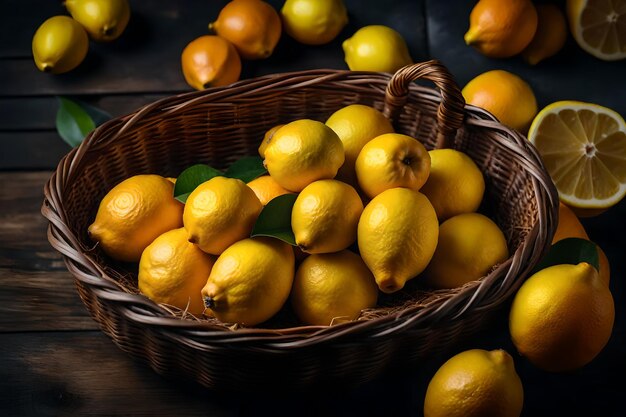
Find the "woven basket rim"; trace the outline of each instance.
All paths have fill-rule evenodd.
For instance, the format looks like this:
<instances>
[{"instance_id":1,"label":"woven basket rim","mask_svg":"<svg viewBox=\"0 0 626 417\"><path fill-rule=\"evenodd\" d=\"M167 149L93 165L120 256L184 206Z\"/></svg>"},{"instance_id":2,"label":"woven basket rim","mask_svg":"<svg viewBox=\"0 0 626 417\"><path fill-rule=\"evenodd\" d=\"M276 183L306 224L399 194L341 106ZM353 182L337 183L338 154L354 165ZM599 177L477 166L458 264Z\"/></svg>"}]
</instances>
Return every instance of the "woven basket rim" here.
<instances>
[{"instance_id":1,"label":"woven basket rim","mask_svg":"<svg viewBox=\"0 0 626 417\"><path fill-rule=\"evenodd\" d=\"M471 311L478 311L491 308L507 299L522 283L516 276L525 276L533 266L523 264L530 252L535 251L535 258L544 255L555 229L558 203L556 191L536 150L524 136L502 125L488 111L463 103L460 91L443 65L435 61L418 64L444 73L442 92L413 83L414 79L396 81L406 75L406 67L393 74L324 69L271 74L238 82L230 86L186 93L164 98L144 106L129 114L108 121L89 134L80 146L72 150L63 158L45 186L42 213L49 220L48 237L52 246L62 253L68 269L76 279L91 287L97 297L117 303L119 313L138 324L160 328L163 334L198 349L209 349L206 341L227 341L230 345L272 351L309 347L338 340L349 341L366 334L372 338L387 337L412 328L425 320L425 316L439 314L438 319L454 320ZM295 89L300 87L332 82L348 82L356 84L371 85L374 81L387 84L387 95L394 81L406 84L404 97L398 96L401 101L412 95L425 96L439 103L439 112L460 113L460 124L497 133L499 145L515 153L531 175L535 192L544 196L547 203L538 207L542 215L513 254L487 276L478 281L474 281L425 306L417 306L373 319L352 321L331 326L303 326L280 329L244 328L229 330L205 321L182 319L170 315L164 309L142 295L127 293L102 270L94 256L81 250L80 238L68 227L68 216L63 205L65 187L79 174L83 156L121 137L144 117L159 113L160 117L170 117L208 99L219 100L236 95L253 99L279 85ZM490 291L496 291L497 297L485 298ZM541 241L544 248L535 248L536 241ZM451 103L450 96L462 104Z\"/></svg>"}]
</instances>

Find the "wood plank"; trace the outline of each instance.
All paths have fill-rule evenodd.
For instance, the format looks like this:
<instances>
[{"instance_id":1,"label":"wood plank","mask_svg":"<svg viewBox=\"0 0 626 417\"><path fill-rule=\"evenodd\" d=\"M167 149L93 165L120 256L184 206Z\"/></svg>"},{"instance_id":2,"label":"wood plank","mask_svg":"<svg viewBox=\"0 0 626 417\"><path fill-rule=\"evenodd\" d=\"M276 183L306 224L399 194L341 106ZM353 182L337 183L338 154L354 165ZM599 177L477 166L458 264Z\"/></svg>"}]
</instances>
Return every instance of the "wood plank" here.
<instances>
[{"instance_id":1,"label":"wood plank","mask_svg":"<svg viewBox=\"0 0 626 417\"><path fill-rule=\"evenodd\" d=\"M77 293L73 278L67 270L60 254L51 247L46 238L47 222L39 211L43 198L43 186L52 173L49 172L0 173L0 181L3 185L0 189L0 332L52 330L98 329L97 324L92 320Z\"/></svg>"},{"instance_id":2,"label":"wood plank","mask_svg":"<svg viewBox=\"0 0 626 417\"><path fill-rule=\"evenodd\" d=\"M195 38L207 33L207 24L216 17L220 9L226 2L222 0L211 2L196 0L185 2L183 6L175 1L160 0L153 2L133 2L133 13L127 32L116 41L106 44L90 43L90 50L84 63L71 72L59 75L41 74L32 63L29 39L16 40L21 49L15 50L8 46L9 41L0 45L0 49L8 48L13 58L0 60L0 96L31 96L73 94L95 94L160 92L173 93L192 90L184 81L180 67L180 55L185 46ZM387 6L385 13L379 13L379 2L371 0L366 1L348 0L346 4L349 11L350 23L332 43L320 47L302 46L284 34L273 56L264 61L244 61L242 79L270 73L320 68L347 69L340 43L366 24L382 24L394 27L404 35L414 59L418 60L426 58L425 29L422 4L424 0L395 2ZM271 4L278 8L283 4L283 0L271 0ZM29 0L24 2L36 8L35 0ZM14 28L23 37L26 30Z\"/></svg>"},{"instance_id":3,"label":"wood plank","mask_svg":"<svg viewBox=\"0 0 626 417\"><path fill-rule=\"evenodd\" d=\"M165 380L146 366L140 365L119 349L101 332L68 332L70 333L0 334L0 416L57 416L80 415L127 416L204 416L208 414L216 417L237 416L239 407L234 396L218 396L195 385Z\"/></svg>"},{"instance_id":4,"label":"wood plank","mask_svg":"<svg viewBox=\"0 0 626 417\"><path fill-rule=\"evenodd\" d=\"M48 96L46 97L22 97L0 98L0 131L33 130L54 130L56 127L55 123L58 106L58 100L54 97ZM168 96L163 94L156 93L154 94L130 95L110 95L69 97L75 98L108 112L113 117L127 114L147 104Z\"/></svg>"},{"instance_id":5,"label":"wood plank","mask_svg":"<svg viewBox=\"0 0 626 417\"><path fill-rule=\"evenodd\" d=\"M55 131L43 130L45 131L30 131L0 132L0 171L18 169L39 170L43 169L50 170L56 168L61 158L71 150L71 147L65 143Z\"/></svg>"}]
</instances>

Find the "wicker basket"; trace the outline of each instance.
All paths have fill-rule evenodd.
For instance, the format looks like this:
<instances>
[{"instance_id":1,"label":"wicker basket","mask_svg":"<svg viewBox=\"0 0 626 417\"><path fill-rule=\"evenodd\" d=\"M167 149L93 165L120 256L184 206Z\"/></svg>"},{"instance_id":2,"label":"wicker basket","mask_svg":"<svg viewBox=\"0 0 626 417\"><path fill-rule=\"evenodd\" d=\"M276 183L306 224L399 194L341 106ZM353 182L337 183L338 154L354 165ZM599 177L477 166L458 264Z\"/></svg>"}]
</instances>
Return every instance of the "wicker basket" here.
<instances>
[{"instance_id":1,"label":"wicker basket","mask_svg":"<svg viewBox=\"0 0 626 417\"><path fill-rule=\"evenodd\" d=\"M534 148L522 135L499 124L488 112L466 105L449 72L436 60L404 67L395 74L322 70L271 75L239 82L232 86L179 95L152 103L127 116L111 120L92 132L82 145L65 156L46 186L42 213L49 221L48 240L64 257L68 270L74 275L79 294L93 317L120 348L145 361L161 374L196 380L208 387L229 390L241 390L273 387L306 388L319 384L354 384L370 380L392 367L413 367L430 354L450 348L456 341L476 331L501 303L512 295L549 246L556 226L558 196ZM133 267L114 263L90 242L86 231L104 194L120 181L135 174L148 173L175 176L191 164L204 163L223 169L243 155L254 155L264 132L274 125L305 117L323 121L334 111L350 103L369 104L383 111L398 131L420 139L429 148L448 146L464 151L477 163L485 175L486 191L481 211L491 216L503 228L512 256L481 279L459 289L433 292L410 283L399 294L383 298L383 306L363 313L358 320L333 326L290 327L279 321L261 328L230 328L212 319L190 319L154 303L138 293ZM413 82L419 79L430 80L442 91L422 87Z\"/></svg>"}]
</instances>

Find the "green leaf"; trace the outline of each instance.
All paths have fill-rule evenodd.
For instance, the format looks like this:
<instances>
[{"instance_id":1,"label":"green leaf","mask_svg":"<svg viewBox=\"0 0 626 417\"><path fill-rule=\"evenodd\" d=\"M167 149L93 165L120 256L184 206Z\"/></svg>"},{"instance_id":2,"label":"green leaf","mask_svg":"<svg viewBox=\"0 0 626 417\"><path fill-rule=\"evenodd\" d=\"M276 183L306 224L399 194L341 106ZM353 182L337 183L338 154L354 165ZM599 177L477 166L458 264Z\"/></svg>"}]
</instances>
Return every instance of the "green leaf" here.
<instances>
[{"instance_id":1,"label":"green leaf","mask_svg":"<svg viewBox=\"0 0 626 417\"><path fill-rule=\"evenodd\" d=\"M185 203L188 197L196 187L214 177L224 175L222 172L207 165L202 164L198 164L187 168L177 177L174 189L174 197L183 203Z\"/></svg>"},{"instance_id":2,"label":"green leaf","mask_svg":"<svg viewBox=\"0 0 626 417\"><path fill-rule=\"evenodd\" d=\"M550 266L562 264L571 264L575 265L581 262L586 262L592 265L595 269L599 271L599 258L596 244L586 239L574 238L569 238L558 241L552 246L548 253L538 264L533 271L533 273L537 272Z\"/></svg>"},{"instance_id":3,"label":"green leaf","mask_svg":"<svg viewBox=\"0 0 626 417\"><path fill-rule=\"evenodd\" d=\"M267 236L277 238L291 245L296 246L295 239L291 226L291 212L297 196L296 194L285 194L272 199L262 210L254 226L251 237L258 236Z\"/></svg>"},{"instance_id":4,"label":"green leaf","mask_svg":"<svg viewBox=\"0 0 626 417\"><path fill-rule=\"evenodd\" d=\"M87 111L76 102L64 97L58 97L59 107L56 117L56 125L57 131L64 141L73 147L79 146L82 141L96 126L94 121Z\"/></svg>"},{"instance_id":5,"label":"green leaf","mask_svg":"<svg viewBox=\"0 0 626 417\"><path fill-rule=\"evenodd\" d=\"M83 102L79 100L74 100L77 104L81 106L89 115L95 123L96 127L111 119L112 117L110 114L101 109Z\"/></svg>"},{"instance_id":6,"label":"green leaf","mask_svg":"<svg viewBox=\"0 0 626 417\"><path fill-rule=\"evenodd\" d=\"M267 173L266 169L263 165L262 159L258 156L250 156L248 157L243 157L232 164L225 173L225 176L239 179L246 183L258 177Z\"/></svg>"}]
</instances>

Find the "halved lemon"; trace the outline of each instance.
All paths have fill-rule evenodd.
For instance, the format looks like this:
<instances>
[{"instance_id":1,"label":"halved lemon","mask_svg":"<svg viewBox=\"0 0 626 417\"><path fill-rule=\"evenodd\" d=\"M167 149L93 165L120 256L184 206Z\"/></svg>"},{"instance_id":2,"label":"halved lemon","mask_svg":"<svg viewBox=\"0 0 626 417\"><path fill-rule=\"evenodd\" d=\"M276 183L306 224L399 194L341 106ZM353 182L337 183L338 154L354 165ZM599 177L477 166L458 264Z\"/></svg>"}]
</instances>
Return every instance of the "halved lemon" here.
<instances>
[{"instance_id":1,"label":"halved lemon","mask_svg":"<svg viewBox=\"0 0 626 417\"><path fill-rule=\"evenodd\" d=\"M594 104L571 101L559 101L549 105L539 112L531 125L528 136L539 152L549 173L557 188L561 201L574 208L587 209L603 209L613 206L626 195L626 123L620 115L611 109Z\"/></svg>"},{"instance_id":2,"label":"halved lemon","mask_svg":"<svg viewBox=\"0 0 626 417\"><path fill-rule=\"evenodd\" d=\"M567 13L572 34L580 47L592 55L600 59L610 61L626 58L626 0L567 0Z\"/></svg>"}]
</instances>

